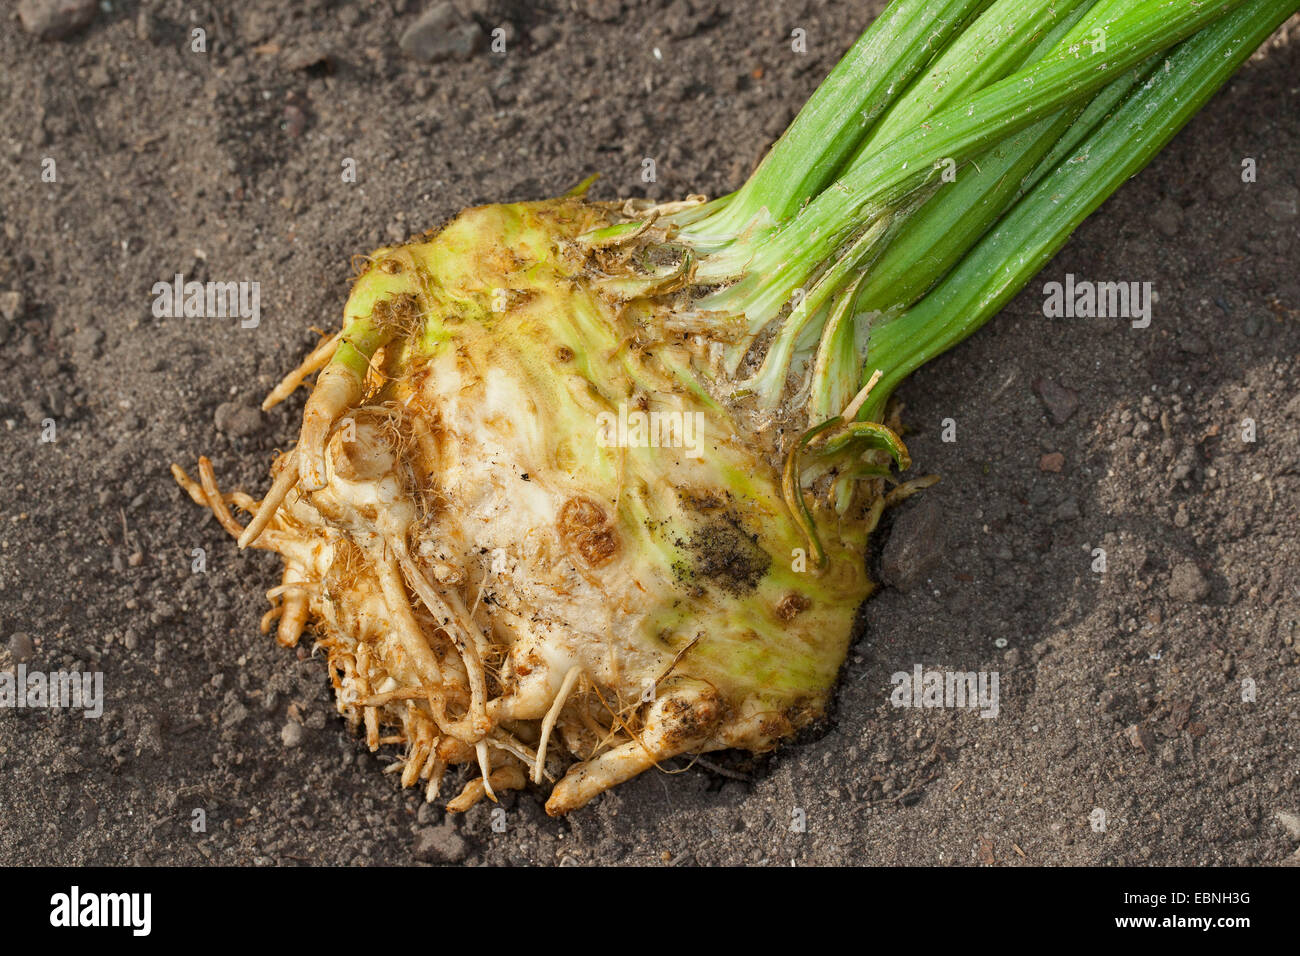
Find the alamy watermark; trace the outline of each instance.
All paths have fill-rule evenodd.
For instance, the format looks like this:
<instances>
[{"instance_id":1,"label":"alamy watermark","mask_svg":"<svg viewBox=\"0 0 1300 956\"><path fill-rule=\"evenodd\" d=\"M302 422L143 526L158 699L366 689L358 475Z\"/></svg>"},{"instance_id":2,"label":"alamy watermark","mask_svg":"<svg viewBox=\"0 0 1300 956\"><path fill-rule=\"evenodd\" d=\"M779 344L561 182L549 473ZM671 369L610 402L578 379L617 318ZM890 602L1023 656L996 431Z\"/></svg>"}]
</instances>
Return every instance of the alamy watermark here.
<instances>
[{"instance_id":1,"label":"alamy watermark","mask_svg":"<svg viewBox=\"0 0 1300 956\"><path fill-rule=\"evenodd\" d=\"M993 718L999 715L999 672L962 672L927 670L920 664L916 664L911 672L896 672L890 678L894 688L890 696L891 703L896 707L937 708L978 708L981 718Z\"/></svg>"},{"instance_id":2,"label":"alamy watermark","mask_svg":"<svg viewBox=\"0 0 1300 956\"><path fill-rule=\"evenodd\" d=\"M1152 282L1095 282L1088 280L1077 281L1072 273L1067 273L1064 283L1052 281L1044 284L1043 315L1049 318L1129 318L1133 328L1144 329L1151 323Z\"/></svg>"},{"instance_id":3,"label":"alamy watermark","mask_svg":"<svg viewBox=\"0 0 1300 956\"><path fill-rule=\"evenodd\" d=\"M607 411L597 414L597 444L601 447L646 448L650 447L685 448L687 457L699 459L703 455L702 438L704 427L704 413L676 411L630 411L625 403L620 403L617 413Z\"/></svg>"},{"instance_id":4,"label":"alamy watermark","mask_svg":"<svg viewBox=\"0 0 1300 956\"><path fill-rule=\"evenodd\" d=\"M50 926L58 928L101 927L131 928L133 936L141 937L151 935L152 894L147 892L115 893L102 893L82 892L79 886L73 885L68 893L56 893L51 898Z\"/></svg>"},{"instance_id":5,"label":"alamy watermark","mask_svg":"<svg viewBox=\"0 0 1300 956\"><path fill-rule=\"evenodd\" d=\"M73 672L61 671L50 673L28 670L25 664L19 664L14 672L0 670L0 706L15 709L70 709L83 711L82 718L100 718L103 712L103 672Z\"/></svg>"},{"instance_id":6,"label":"alamy watermark","mask_svg":"<svg viewBox=\"0 0 1300 956\"><path fill-rule=\"evenodd\" d=\"M256 281L185 281L183 274L177 273L172 282L161 281L154 284L151 291L153 297L152 314L157 318L240 318L242 329L256 328L260 322L260 283Z\"/></svg>"}]
</instances>

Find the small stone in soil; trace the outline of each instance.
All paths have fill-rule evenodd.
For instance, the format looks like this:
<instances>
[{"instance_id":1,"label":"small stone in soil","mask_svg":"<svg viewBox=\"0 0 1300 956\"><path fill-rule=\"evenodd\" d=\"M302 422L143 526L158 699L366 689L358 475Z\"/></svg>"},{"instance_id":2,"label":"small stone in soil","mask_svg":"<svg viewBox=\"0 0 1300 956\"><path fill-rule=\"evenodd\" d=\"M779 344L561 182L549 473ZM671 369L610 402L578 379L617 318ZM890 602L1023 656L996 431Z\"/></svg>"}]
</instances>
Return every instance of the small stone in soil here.
<instances>
[{"instance_id":1,"label":"small stone in soil","mask_svg":"<svg viewBox=\"0 0 1300 956\"><path fill-rule=\"evenodd\" d=\"M305 738L305 732L303 726L295 722L289 721L283 726L281 732L281 740L284 747L289 748L295 748L301 745Z\"/></svg>"},{"instance_id":2,"label":"small stone in soil","mask_svg":"<svg viewBox=\"0 0 1300 956\"><path fill-rule=\"evenodd\" d=\"M1079 392L1044 377L1039 377L1033 382L1033 387L1051 416L1055 424L1063 424L1073 415L1079 404Z\"/></svg>"},{"instance_id":3,"label":"small stone in soil","mask_svg":"<svg viewBox=\"0 0 1300 956\"><path fill-rule=\"evenodd\" d=\"M938 566L942 558L946 542L945 525L942 509L936 501L922 501L903 513L896 521L881 557L881 575L885 583L905 592L924 582L925 578Z\"/></svg>"},{"instance_id":4,"label":"small stone in soil","mask_svg":"<svg viewBox=\"0 0 1300 956\"><path fill-rule=\"evenodd\" d=\"M89 25L94 18L98 7L97 0L22 0L18 5L19 17L24 29L44 40L56 40L65 38Z\"/></svg>"},{"instance_id":5,"label":"small stone in soil","mask_svg":"<svg viewBox=\"0 0 1300 956\"><path fill-rule=\"evenodd\" d=\"M1286 811L1278 810L1275 814L1276 818L1293 840L1300 841L1300 814L1292 813Z\"/></svg>"},{"instance_id":6,"label":"small stone in soil","mask_svg":"<svg viewBox=\"0 0 1300 956\"><path fill-rule=\"evenodd\" d=\"M409 56L424 63L433 63L451 59L467 60L481 47L484 37L481 27L473 20L463 21L450 2L439 2L431 7L404 31L399 42L400 49Z\"/></svg>"},{"instance_id":7,"label":"small stone in soil","mask_svg":"<svg viewBox=\"0 0 1300 956\"><path fill-rule=\"evenodd\" d=\"M1265 212L1269 217L1278 222L1287 222L1296 219L1300 212L1300 190L1293 186L1284 185L1270 187L1265 197Z\"/></svg>"},{"instance_id":8,"label":"small stone in soil","mask_svg":"<svg viewBox=\"0 0 1300 956\"><path fill-rule=\"evenodd\" d=\"M24 309L24 301L23 294L19 291L0 292L0 315L7 321L14 321L22 316Z\"/></svg>"},{"instance_id":9,"label":"small stone in soil","mask_svg":"<svg viewBox=\"0 0 1300 956\"><path fill-rule=\"evenodd\" d=\"M1142 724L1134 724L1127 729L1126 735L1131 745L1150 753L1154 745L1154 738L1149 728Z\"/></svg>"},{"instance_id":10,"label":"small stone in soil","mask_svg":"<svg viewBox=\"0 0 1300 956\"><path fill-rule=\"evenodd\" d=\"M417 834L413 854L418 861L433 863L459 863L466 857L468 850L466 843L452 825L445 823L439 826L422 828Z\"/></svg>"},{"instance_id":11,"label":"small stone in soil","mask_svg":"<svg viewBox=\"0 0 1300 956\"><path fill-rule=\"evenodd\" d=\"M1182 220L1182 210L1176 201L1167 199L1158 205L1152 215L1151 220L1159 232L1170 239L1179 233Z\"/></svg>"},{"instance_id":12,"label":"small stone in soil","mask_svg":"<svg viewBox=\"0 0 1300 956\"><path fill-rule=\"evenodd\" d=\"M8 648L16 663L25 663L31 660L35 653L35 647L33 641L26 633L16 632L9 637Z\"/></svg>"},{"instance_id":13,"label":"small stone in soil","mask_svg":"<svg viewBox=\"0 0 1300 956\"><path fill-rule=\"evenodd\" d=\"M232 402L225 402L218 406L215 415L215 425L222 433L238 437L246 437L257 433L261 427L261 416L257 409Z\"/></svg>"},{"instance_id":14,"label":"small stone in soil","mask_svg":"<svg viewBox=\"0 0 1300 956\"><path fill-rule=\"evenodd\" d=\"M1197 603L1203 600L1209 595L1211 588L1210 583L1200 569L1195 563L1188 561L1180 564L1173 569L1168 590L1169 595L1172 599L1186 603Z\"/></svg>"}]
</instances>

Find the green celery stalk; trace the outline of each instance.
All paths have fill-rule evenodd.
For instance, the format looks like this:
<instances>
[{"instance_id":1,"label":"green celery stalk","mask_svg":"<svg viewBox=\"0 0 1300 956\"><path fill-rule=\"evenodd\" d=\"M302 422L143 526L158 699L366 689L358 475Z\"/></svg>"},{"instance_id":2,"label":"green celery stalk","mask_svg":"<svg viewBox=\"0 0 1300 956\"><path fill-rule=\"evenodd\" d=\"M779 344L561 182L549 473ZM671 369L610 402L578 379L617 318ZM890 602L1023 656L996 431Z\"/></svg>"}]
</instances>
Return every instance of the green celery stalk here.
<instances>
[{"instance_id":1,"label":"green celery stalk","mask_svg":"<svg viewBox=\"0 0 1300 956\"><path fill-rule=\"evenodd\" d=\"M1265 0L1247 5L1180 44L1110 115L1046 173L932 291L900 316L871 327L867 366L882 371L882 377L859 412L863 419L880 420L891 391L913 370L968 336L1001 309L1052 258L1076 227L1125 181L1142 169L1279 25L1298 8L1294 0Z\"/></svg>"}]
</instances>

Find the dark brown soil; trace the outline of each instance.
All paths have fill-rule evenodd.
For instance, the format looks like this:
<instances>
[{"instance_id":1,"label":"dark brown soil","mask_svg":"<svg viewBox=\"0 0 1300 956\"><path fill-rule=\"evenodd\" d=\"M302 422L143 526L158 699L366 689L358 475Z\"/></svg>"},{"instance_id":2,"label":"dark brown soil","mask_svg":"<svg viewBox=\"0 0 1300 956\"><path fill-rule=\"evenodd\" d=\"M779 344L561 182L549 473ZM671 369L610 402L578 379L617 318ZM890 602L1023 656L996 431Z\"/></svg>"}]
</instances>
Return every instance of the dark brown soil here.
<instances>
[{"instance_id":1,"label":"dark brown soil","mask_svg":"<svg viewBox=\"0 0 1300 956\"><path fill-rule=\"evenodd\" d=\"M556 195L598 170L597 198L733 190L880 4L642 2L475 3L482 28L506 27L507 51L423 66L400 52L397 39L421 11L413 2L117 3L66 41L36 41L7 7L0 42L4 163L0 165L0 292L19 292L18 314L0 324L0 615L0 666L104 671L104 717L0 709L0 863L724 863L1273 864L1295 857L1300 815L1300 510L1300 324L1298 191L1300 23L1294 18L1154 163L1088 222L1044 273L979 335L918 373L903 389L915 472L944 478L885 524L945 532L895 547L906 567L871 602L825 731L757 762L724 755L679 775L647 774L561 822L546 818L537 792L505 796L503 832L484 805L457 819L403 791L335 716L321 658L280 649L256 627L278 562L244 554L176 488L166 466L210 453L224 485L263 490L273 452L294 439L303 395L263 416L256 403L340 315L352 254L433 226L468 204ZM1147 330L1114 319L1044 319L1042 283L1065 277L1152 282L1159 297ZM1000 715L892 707L890 675L915 667L1000 672ZM261 321L153 318L151 287L173 277L261 282ZM191 28L207 30L208 53L190 52ZM922 507L941 508L942 522L903 519ZM807 30L808 54L790 51L793 28ZM1257 162L1258 182L1242 183L1242 159ZM43 159L56 160L57 183L41 181ZM643 159L654 159L658 182L642 183ZM206 552L207 573L191 573L196 547ZM41 443L44 420L55 421L57 442Z\"/></svg>"}]
</instances>

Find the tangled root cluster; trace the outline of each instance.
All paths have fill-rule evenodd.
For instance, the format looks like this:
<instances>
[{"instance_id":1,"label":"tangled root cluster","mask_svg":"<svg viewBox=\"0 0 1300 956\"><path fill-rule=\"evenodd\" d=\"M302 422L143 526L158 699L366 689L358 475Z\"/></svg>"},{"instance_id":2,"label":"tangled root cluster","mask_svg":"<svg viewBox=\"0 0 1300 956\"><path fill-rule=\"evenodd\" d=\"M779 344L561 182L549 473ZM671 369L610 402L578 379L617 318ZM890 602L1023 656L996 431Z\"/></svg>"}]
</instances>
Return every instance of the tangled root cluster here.
<instances>
[{"instance_id":1,"label":"tangled root cluster","mask_svg":"<svg viewBox=\"0 0 1300 956\"><path fill-rule=\"evenodd\" d=\"M313 648L324 650L339 712L363 736L372 752L393 744L403 751L387 772L400 773L403 787L423 785L427 801L436 800L449 766L475 764L480 772L446 806L459 813L502 791L558 779L564 759L549 747L558 731L569 757L581 761L553 793L546 810L557 816L664 759L703 744L722 717L723 703L707 685L662 674L654 684L654 701L622 699L618 686L601 685L576 663L557 675L550 650L526 636L527 628L504 635L510 617L500 606L489 620L483 582L468 607L462 595L471 584L463 570L430 558L430 548L413 555L406 535L387 526L410 505L384 492L383 483L402 471L388 450L390 434L367 420L362 409L356 443L332 442L331 483L378 482L384 508L350 508L334 494L301 494L294 452L277 457L272 488L260 503L240 492L221 493L208 458L200 458L198 482L173 464L173 475L196 503L213 511L223 528L245 545L276 551L285 561L281 584L265 592L272 605L261 620L263 634L275 627L278 644L295 648L311 621L317 632ZM576 533L579 551L607 556L612 535L602 512L595 530L573 526L590 502L570 501L557 530L561 539ZM248 526L238 524L231 506L252 516ZM779 720L769 731L777 737L793 729Z\"/></svg>"}]
</instances>

